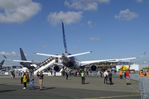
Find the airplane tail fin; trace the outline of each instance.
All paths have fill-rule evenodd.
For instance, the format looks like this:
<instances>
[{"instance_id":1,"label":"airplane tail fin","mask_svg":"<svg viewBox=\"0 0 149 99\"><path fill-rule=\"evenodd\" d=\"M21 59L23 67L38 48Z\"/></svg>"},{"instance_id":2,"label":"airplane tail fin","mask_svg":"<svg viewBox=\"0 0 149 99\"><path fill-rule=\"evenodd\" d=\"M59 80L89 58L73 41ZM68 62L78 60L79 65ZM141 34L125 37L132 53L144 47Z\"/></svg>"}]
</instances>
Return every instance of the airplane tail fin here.
<instances>
[{"instance_id":1,"label":"airplane tail fin","mask_svg":"<svg viewBox=\"0 0 149 99\"><path fill-rule=\"evenodd\" d=\"M0 68L2 68L3 63L4 65L5 60L2 60L0 64Z\"/></svg>"},{"instance_id":2,"label":"airplane tail fin","mask_svg":"<svg viewBox=\"0 0 149 99\"><path fill-rule=\"evenodd\" d=\"M22 48L20 48L20 52L21 60L13 60L16 61L20 62L21 65L25 67L29 68L33 68L32 67L30 67L30 63L31 65L32 61L27 61L27 59Z\"/></svg>"},{"instance_id":3,"label":"airplane tail fin","mask_svg":"<svg viewBox=\"0 0 149 99\"><path fill-rule=\"evenodd\" d=\"M65 53L68 53L67 48L66 38L65 34L64 23L62 21L62 29L63 37L63 41Z\"/></svg>"},{"instance_id":4,"label":"airplane tail fin","mask_svg":"<svg viewBox=\"0 0 149 99\"><path fill-rule=\"evenodd\" d=\"M27 60L25 56L24 52L22 48L20 48L20 50L21 60Z\"/></svg>"}]
</instances>

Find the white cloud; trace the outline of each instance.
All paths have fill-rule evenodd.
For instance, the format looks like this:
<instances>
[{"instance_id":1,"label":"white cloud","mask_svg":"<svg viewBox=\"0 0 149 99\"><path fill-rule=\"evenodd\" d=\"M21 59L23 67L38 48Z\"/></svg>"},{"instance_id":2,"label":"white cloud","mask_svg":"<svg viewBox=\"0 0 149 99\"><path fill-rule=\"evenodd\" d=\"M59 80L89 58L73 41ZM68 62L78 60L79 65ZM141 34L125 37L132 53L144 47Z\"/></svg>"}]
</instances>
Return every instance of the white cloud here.
<instances>
[{"instance_id":1,"label":"white cloud","mask_svg":"<svg viewBox=\"0 0 149 99\"><path fill-rule=\"evenodd\" d=\"M145 0L135 0L139 3L141 3Z\"/></svg>"},{"instance_id":2,"label":"white cloud","mask_svg":"<svg viewBox=\"0 0 149 99\"><path fill-rule=\"evenodd\" d=\"M128 21L130 21L137 18L138 16L138 14L129 10L130 9L128 9L120 11L118 15L115 15L115 19L123 20Z\"/></svg>"},{"instance_id":3,"label":"white cloud","mask_svg":"<svg viewBox=\"0 0 149 99\"><path fill-rule=\"evenodd\" d=\"M17 56L17 53L15 51L9 52L2 51L1 50L0 55L13 56Z\"/></svg>"},{"instance_id":4,"label":"white cloud","mask_svg":"<svg viewBox=\"0 0 149 99\"><path fill-rule=\"evenodd\" d=\"M98 0L98 2L102 4L103 3L109 3L111 1L109 0Z\"/></svg>"},{"instance_id":5,"label":"white cloud","mask_svg":"<svg viewBox=\"0 0 149 99\"><path fill-rule=\"evenodd\" d=\"M85 11L96 10L98 9L98 5L101 4L109 3L111 1L109 0L65 0L64 4L69 7L77 10L81 10Z\"/></svg>"},{"instance_id":6,"label":"white cloud","mask_svg":"<svg viewBox=\"0 0 149 99\"><path fill-rule=\"evenodd\" d=\"M62 21L66 24L70 24L75 23L80 21L82 17L82 12L77 12L71 11L67 12L59 11L61 12L56 12L50 13L48 17L48 21L52 24L57 24L61 22Z\"/></svg>"},{"instance_id":7,"label":"white cloud","mask_svg":"<svg viewBox=\"0 0 149 99\"><path fill-rule=\"evenodd\" d=\"M89 40L92 41L96 41L96 42L100 41L100 39L96 37L90 37Z\"/></svg>"},{"instance_id":8,"label":"white cloud","mask_svg":"<svg viewBox=\"0 0 149 99\"><path fill-rule=\"evenodd\" d=\"M18 23L23 22L27 20L36 14L37 14L37 13L41 8L40 4L32 1L33 0L0 0L0 23Z\"/></svg>"},{"instance_id":9,"label":"white cloud","mask_svg":"<svg viewBox=\"0 0 149 99\"><path fill-rule=\"evenodd\" d=\"M90 27L94 27L96 24L92 21L87 21L88 26Z\"/></svg>"}]
</instances>

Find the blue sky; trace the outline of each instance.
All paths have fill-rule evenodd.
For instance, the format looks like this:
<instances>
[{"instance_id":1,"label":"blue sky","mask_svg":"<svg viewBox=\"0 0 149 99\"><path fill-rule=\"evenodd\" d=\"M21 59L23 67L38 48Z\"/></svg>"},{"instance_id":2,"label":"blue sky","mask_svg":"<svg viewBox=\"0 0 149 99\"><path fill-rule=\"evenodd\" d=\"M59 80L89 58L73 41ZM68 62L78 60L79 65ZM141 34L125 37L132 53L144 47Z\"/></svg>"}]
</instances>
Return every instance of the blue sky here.
<instances>
[{"instance_id":1,"label":"blue sky","mask_svg":"<svg viewBox=\"0 0 149 99\"><path fill-rule=\"evenodd\" d=\"M33 53L37 52L41 52L53 54L61 54L64 50L62 41L62 37L61 20L63 20L65 24L65 28L68 50L71 54L75 53L87 51L92 51L94 53L78 57L78 59L83 60L101 59L112 58L120 58L136 56L139 60L144 61L149 61L149 44L148 46L149 38L149 18L149 1L147 0L0 0L0 46L1 44L0 53L0 59L3 59L2 55L4 54L10 59L19 59L19 47L23 48L29 60L33 60L38 61L46 58L47 57L38 56ZM8 62L5 64L16 64L14 63Z\"/></svg>"}]
</instances>

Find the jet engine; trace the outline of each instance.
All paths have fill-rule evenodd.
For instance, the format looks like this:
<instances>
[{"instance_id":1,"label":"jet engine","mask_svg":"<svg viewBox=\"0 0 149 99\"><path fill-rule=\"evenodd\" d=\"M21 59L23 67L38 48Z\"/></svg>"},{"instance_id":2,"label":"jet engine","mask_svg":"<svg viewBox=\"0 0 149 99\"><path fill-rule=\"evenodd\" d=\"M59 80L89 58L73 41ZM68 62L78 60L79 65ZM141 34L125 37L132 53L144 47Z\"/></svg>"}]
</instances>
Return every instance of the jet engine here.
<instances>
[{"instance_id":1,"label":"jet engine","mask_svg":"<svg viewBox=\"0 0 149 99\"><path fill-rule=\"evenodd\" d=\"M97 70L97 66L96 65L92 65L91 68L92 71L96 71Z\"/></svg>"},{"instance_id":2,"label":"jet engine","mask_svg":"<svg viewBox=\"0 0 149 99\"><path fill-rule=\"evenodd\" d=\"M59 72L61 69L58 65L54 65L53 69L55 70L53 71Z\"/></svg>"}]
</instances>

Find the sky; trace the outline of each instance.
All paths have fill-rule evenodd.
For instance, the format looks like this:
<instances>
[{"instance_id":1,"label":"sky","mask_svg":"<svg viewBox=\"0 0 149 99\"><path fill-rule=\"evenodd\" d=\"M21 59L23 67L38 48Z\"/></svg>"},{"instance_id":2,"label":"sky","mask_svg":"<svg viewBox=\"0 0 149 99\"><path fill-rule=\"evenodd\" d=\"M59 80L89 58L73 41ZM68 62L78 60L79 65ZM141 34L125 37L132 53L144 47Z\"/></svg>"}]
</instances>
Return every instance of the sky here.
<instances>
[{"instance_id":1,"label":"sky","mask_svg":"<svg viewBox=\"0 0 149 99\"><path fill-rule=\"evenodd\" d=\"M68 51L69 53L73 54L88 51L94 51L90 54L77 57L80 60L84 60L105 59L114 58L137 57L138 61L149 63L149 44L148 46L149 38L149 12L149 0L0 0L0 56L0 62L3 58L3 54L7 56L7 62L4 64L10 64L8 65L17 64L9 60L20 59L19 48L23 48L29 60L40 61L48 57L38 56L34 53L39 52L53 54L60 54L64 52L63 42L62 38L62 34L61 21L63 21L65 25L65 29Z\"/></svg>"}]
</instances>

